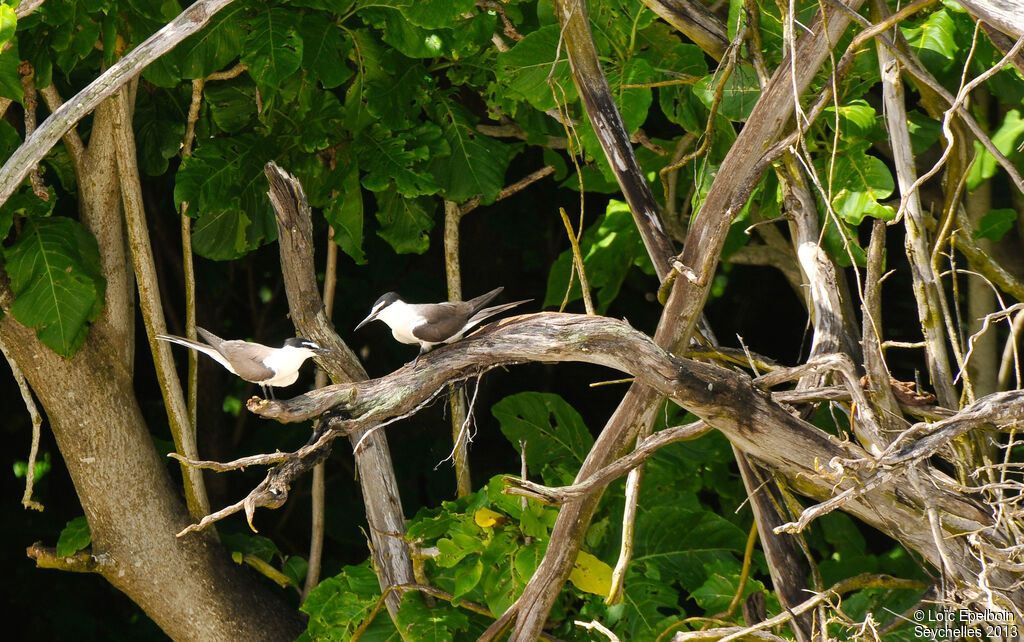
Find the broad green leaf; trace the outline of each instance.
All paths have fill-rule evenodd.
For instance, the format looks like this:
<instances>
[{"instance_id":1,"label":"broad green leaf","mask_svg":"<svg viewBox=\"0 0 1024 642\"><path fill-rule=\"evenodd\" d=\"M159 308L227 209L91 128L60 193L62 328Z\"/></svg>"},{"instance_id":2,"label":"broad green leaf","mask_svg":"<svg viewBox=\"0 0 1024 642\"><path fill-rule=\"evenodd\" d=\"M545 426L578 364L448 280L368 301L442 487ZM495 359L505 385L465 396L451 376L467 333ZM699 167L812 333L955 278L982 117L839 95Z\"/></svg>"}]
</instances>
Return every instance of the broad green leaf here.
<instances>
[{"instance_id":1,"label":"broad green leaf","mask_svg":"<svg viewBox=\"0 0 1024 642\"><path fill-rule=\"evenodd\" d=\"M382 40L405 56L412 58L434 58L440 56L451 48L451 33L447 30L428 30L411 23L400 11L386 7L376 6L360 12L360 16L368 23L382 31Z\"/></svg>"},{"instance_id":2,"label":"broad green leaf","mask_svg":"<svg viewBox=\"0 0 1024 642\"><path fill-rule=\"evenodd\" d=\"M366 109L375 117L378 122L386 127L398 130L406 130L421 119L423 105L431 103L433 97L430 90L431 80L426 68L418 62L409 61L404 67L393 74L385 77L374 78L368 81L365 90Z\"/></svg>"},{"instance_id":3,"label":"broad green leaf","mask_svg":"<svg viewBox=\"0 0 1024 642\"><path fill-rule=\"evenodd\" d=\"M908 127L910 135L912 150L915 154L922 154L938 141L941 134L941 127L940 123L916 110L910 110L908 113Z\"/></svg>"},{"instance_id":4,"label":"broad green leaf","mask_svg":"<svg viewBox=\"0 0 1024 642\"><path fill-rule=\"evenodd\" d=\"M302 119L299 136L299 144L301 149L308 153L318 152L327 148L337 141L341 134L337 123L344 122L344 112L341 104L333 93L326 91L314 90L311 102L311 108L307 116Z\"/></svg>"},{"instance_id":5,"label":"broad green leaf","mask_svg":"<svg viewBox=\"0 0 1024 642\"><path fill-rule=\"evenodd\" d=\"M251 221L244 211L238 207L227 206L219 208L205 208L193 224L192 241L194 251L201 256L214 260L232 260L243 256L249 249L246 233Z\"/></svg>"},{"instance_id":6,"label":"broad green leaf","mask_svg":"<svg viewBox=\"0 0 1024 642\"><path fill-rule=\"evenodd\" d=\"M246 33L240 23L245 10L240 6L230 6L217 13L205 28L186 39L169 53L160 58L143 72L144 77L162 87L173 87L180 79L191 79L204 78L224 67L239 56L246 38Z\"/></svg>"},{"instance_id":7,"label":"broad green leaf","mask_svg":"<svg viewBox=\"0 0 1024 642\"><path fill-rule=\"evenodd\" d=\"M338 575L324 580L312 591L300 608L310 616L305 634L312 640L325 642L350 639L355 631L370 614L381 595L376 576L367 561L357 566L344 567ZM376 617L362 636L368 640L397 642L401 640L390 618L386 614Z\"/></svg>"},{"instance_id":8,"label":"broad green leaf","mask_svg":"<svg viewBox=\"0 0 1024 642\"><path fill-rule=\"evenodd\" d=\"M593 439L579 413L558 395L538 392L523 392L505 398L493 406L492 413L501 425L501 431L514 447L520 449L520 442L525 442L526 460L529 471L539 471L547 483L551 474L550 467L560 464L575 470L583 461L593 444Z\"/></svg>"},{"instance_id":9,"label":"broad green leaf","mask_svg":"<svg viewBox=\"0 0 1024 642\"><path fill-rule=\"evenodd\" d=\"M879 202L889 197L895 189L895 184L888 166L881 160L864 152L864 145L855 144L839 151L836 155L834 166L830 168L823 160L820 171L827 175L831 172L832 179L831 188L833 196L833 206L840 217L852 225L858 225L866 215L889 220L895 217L895 212L891 207L883 205Z\"/></svg>"},{"instance_id":10,"label":"broad green leaf","mask_svg":"<svg viewBox=\"0 0 1024 642\"><path fill-rule=\"evenodd\" d=\"M300 30L303 43L302 58L302 68L309 72L327 89L338 87L352 77L354 71L345 63L352 48L352 43L344 37L344 33L332 21L324 20L322 16L315 14L309 14L303 17Z\"/></svg>"},{"instance_id":11,"label":"broad green leaf","mask_svg":"<svg viewBox=\"0 0 1024 642\"><path fill-rule=\"evenodd\" d=\"M733 599L739 587L739 571L726 574L716 572L709 576L706 582L691 593L691 597L708 613L717 613L726 611ZM764 590L762 583L753 578L748 578L741 597L745 597L755 591Z\"/></svg>"},{"instance_id":12,"label":"broad green leaf","mask_svg":"<svg viewBox=\"0 0 1024 642\"><path fill-rule=\"evenodd\" d=\"M283 574L291 580L292 586L302 587L306 579L308 571L308 563L306 559L300 556L293 555L287 557L284 562L281 570Z\"/></svg>"},{"instance_id":13,"label":"broad green leaf","mask_svg":"<svg viewBox=\"0 0 1024 642\"><path fill-rule=\"evenodd\" d=\"M158 99L147 92L141 92L136 101L133 123L137 143L139 168L149 176L159 176L167 171L170 159L178 155L184 137L187 108L183 109L175 93L169 92Z\"/></svg>"},{"instance_id":14,"label":"broad green leaf","mask_svg":"<svg viewBox=\"0 0 1024 642\"><path fill-rule=\"evenodd\" d=\"M268 563L273 561L281 553L274 541L266 537L247 533L240 533L236 534L224 534L221 538L224 544L229 550L256 557Z\"/></svg>"},{"instance_id":15,"label":"broad green leaf","mask_svg":"<svg viewBox=\"0 0 1024 642\"><path fill-rule=\"evenodd\" d=\"M678 582L686 590L691 592L703 585L712 574L726 568L740 570L739 560L745 547L746 533L737 526L710 510L695 512L669 506L660 506L653 510L640 509L637 517L634 563L644 565L646 573L657 572L658 576Z\"/></svg>"},{"instance_id":16,"label":"broad green leaf","mask_svg":"<svg viewBox=\"0 0 1024 642\"><path fill-rule=\"evenodd\" d=\"M916 27L901 26L904 35L912 48L926 63L930 60L943 59L952 62L959 50L955 36L956 28L953 18L946 9L941 9L928 16L923 23Z\"/></svg>"},{"instance_id":17,"label":"broad green leaf","mask_svg":"<svg viewBox=\"0 0 1024 642\"><path fill-rule=\"evenodd\" d=\"M433 141L418 138L414 133L396 133L376 124L363 131L356 142L360 169L366 172L362 180L363 186L370 191L381 192L393 185L402 196L410 197L437 193L440 188L432 176L421 166L431 155Z\"/></svg>"},{"instance_id":18,"label":"broad green leaf","mask_svg":"<svg viewBox=\"0 0 1024 642\"><path fill-rule=\"evenodd\" d=\"M339 190L324 210L324 216L334 230L334 242L359 265L366 265L366 257L362 248L364 215L362 193L359 181L358 166L353 162L345 167Z\"/></svg>"},{"instance_id":19,"label":"broad green leaf","mask_svg":"<svg viewBox=\"0 0 1024 642\"><path fill-rule=\"evenodd\" d=\"M66 523L65 527L61 532L56 545L56 554L61 557L65 557L73 555L79 551L84 549L91 544L91 531L85 516L80 516Z\"/></svg>"},{"instance_id":20,"label":"broad green leaf","mask_svg":"<svg viewBox=\"0 0 1024 642\"><path fill-rule=\"evenodd\" d=\"M377 233L382 238L399 254L409 253L422 254L429 248L429 238L428 233L434 225L433 212L436 207L436 200L428 198L406 198L392 190L376 193L377 207L376 217L381 226Z\"/></svg>"},{"instance_id":21,"label":"broad green leaf","mask_svg":"<svg viewBox=\"0 0 1024 642\"><path fill-rule=\"evenodd\" d=\"M718 106L718 113L730 121L741 122L745 121L760 95L760 90L756 72L750 65L740 64L735 67L722 87L721 92L721 100ZM712 106L720 79L719 74L712 74L702 79L695 84L693 89L694 93L709 110Z\"/></svg>"},{"instance_id":22,"label":"broad green leaf","mask_svg":"<svg viewBox=\"0 0 1024 642\"><path fill-rule=\"evenodd\" d=\"M106 283L100 271L99 251L95 238L78 222L63 216L27 220L17 241L4 251L7 271L15 299L11 307L11 314L22 323L36 329L40 340L60 355L70 358L86 340L88 323L99 317L104 301Z\"/></svg>"},{"instance_id":23,"label":"broad green leaf","mask_svg":"<svg viewBox=\"0 0 1024 642\"><path fill-rule=\"evenodd\" d=\"M680 608L680 603L686 599L686 595L680 595L674 578L670 576L661 577L654 568L648 568L642 564L631 564L625 576L623 599L619 604L608 609L608 615L605 620L605 624L611 626L622 640L654 640L662 632L668 629L669 625L685 616L686 612ZM675 613L679 615L666 616Z\"/></svg>"},{"instance_id":24,"label":"broad green leaf","mask_svg":"<svg viewBox=\"0 0 1024 642\"><path fill-rule=\"evenodd\" d=\"M527 102L539 111L546 111L555 107L557 103L567 104L575 100L577 96L564 47L559 51L559 25L550 25L528 34L511 48L497 56L497 78L509 97ZM548 82L549 75L558 88L555 94Z\"/></svg>"},{"instance_id":25,"label":"broad green leaf","mask_svg":"<svg viewBox=\"0 0 1024 642\"><path fill-rule=\"evenodd\" d=\"M605 212L584 233L580 243L585 269L590 287L597 293L597 312L604 314L616 297L628 273L635 267L639 267L649 274L653 269L627 203L611 199ZM543 307L560 306L569 283L573 260L571 250L564 250L551 266ZM578 275L574 280L568 301L575 301L583 297Z\"/></svg>"},{"instance_id":26,"label":"broad green leaf","mask_svg":"<svg viewBox=\"0 0 1024 642\"><path fill-rule=\"evenodd\" d=\"M864 99L856 99L839 106L838 110L840 135L846 140L855 140L867 138L875 126L876 114L875 110ZM837 111L836 107L827 107L825 111L825 118L830 126L834 126Z\"/></svg>"},{"instance_id":27,"label":"broad green leaf","mask_svg":"<svg viewBox=\"0 0 1024 642\"><path fill-rule=\"evenodd\" d=\"M227 133L235 133L252 124L257 114L256 101L256 88L249 79L233 79L227 82L209 83L205 85L203 92L213 120L220 129Z\"/></svg>"},{"instance_id":28,"label":"broad green leaf","mask_svg":"<svg viewBox=\"0 0 1024 642\"><path fill-rule=\"evenodd\" d=\"M425 603L422 598L413 591L404 595L397 617L398 624L406 633L410 639L428 641L446 642L455 639L455 633L465 631L469 625L468 617L460 610L445 604L436 606L432 608Z\"/></svg>"},{"instance_id":29,"label":"broad green leaf","mask_svg":"<svg viewBox=\"0 0 1024 642\"><path fill-rule=\"evenodd\" d=\"M7 98L20 103L24 100L24 91L22 86L18 69L21 59L18 52L18 43L14 40L13 46L5 51L0 51L0 97Z\"/></svg>"},{"instance_id":30,"label":"broad green leaf","mask_svg":"<svg viewBox=\"0 0 1024 642\"><path fill-rule=\"evenodd\" d=\"M281 7L275 7L257 13L250 24L251 30L245 44L245 49L240 60L248 66L248 73L255 81L264 95L270 96L277 92L282 82L300 68L303 55L303 42L298 32L299 14Z\"/></svg>"},{"instance_id":31,"label":"broad green leaf","mask_svg":"<svg viewBox=\"0 0 1024 642\"><path fill-rule=\"evenodd\" d=\"M434 118L440 125L451 151L451 156L435 158L431 166L432 173L442 188L445 198L458 203L464 202L475 196L480 196L482 205L494 203L504 183L505 172L511 159L512 149L504 143L477 132L475 128L476 120L465 107L453 101L442 99L435 102Z\"/></svg>"},{"instance_id":32,"label":"broad green leaf","mask_svg":"<svg viewBox=\"0 0 1024 642\"><path fill-rule=\"evenodd\" d=\"M456 571L455 576L455 589L452 595L456 598L464 596L476 587L479 583L483 573L483 565L479 558L466 567L463 567Z\"/></svg>"},{"instance_id":33,"label":"broad green leaf","mask_svg":"<svg viewBox=\"0 0 1024 642\"><path fill-rule=\"evenodd\" d=\"M6 4L0 4L0 48L13 38L17 29L17 18L13 7Z\"/></svg>"},{"instance_id":34,"label":"broad green leaf","mask_svg":"<svg viewBox=\"0 0 1024 642\"><path fill-rule=\"evenodd\" d=\"M472 14L475 4L475 0L420 0L410 1L406 0L400 10L403 16L411 23L427 29L437 29L450 27L462 20L463 14Z\"/></svg>"},{"instance_id":35,"label":"broad green leaf","mask_svg":"<svg viewBox=\"0 0 1024 642\"><path fill-rule=\"evenodd\" d=\"M1022 120L1020 111L1013 109L1007 112L1003 122L992 138L992 142L1003 155L1012 158L1016 150L1018 142L1024 133L1024 120ZM999 168L996 158L979 143L974 141L975 159L968 172L967 183L968 190L975 190L984 180L993 177Z\"/></svg>"},{"instance_id":36,"label":"broad green leaf","mask_svg":"<svg viewBox=\"0 0 1024 642\"><path fill-rule=\"evenodd\" d=\"M1017 211L1013 209L995 209L984 215L978 222L978 226L973 235L975 239L984 238L994 241L1000 241L1006 233L1012 228L1018 217Z\"/></svg>"},{"instance_id":37,"label":"broad green leaf","mask_svg":"<svg viewBox=\"0 0 1024 642\"><path fill-rule=\"evenodd\" d=\"M385 50L370 30L356 30L350 32L353 46L351 56L356 68L356 74L346 93L344 105L346 114L345 119L346 128L355 136L377 120L368 108L367 89L369 83L375 79L386 79L387 75L383 71L382 61L386 56Z\"/></svg>"}]
</instances>

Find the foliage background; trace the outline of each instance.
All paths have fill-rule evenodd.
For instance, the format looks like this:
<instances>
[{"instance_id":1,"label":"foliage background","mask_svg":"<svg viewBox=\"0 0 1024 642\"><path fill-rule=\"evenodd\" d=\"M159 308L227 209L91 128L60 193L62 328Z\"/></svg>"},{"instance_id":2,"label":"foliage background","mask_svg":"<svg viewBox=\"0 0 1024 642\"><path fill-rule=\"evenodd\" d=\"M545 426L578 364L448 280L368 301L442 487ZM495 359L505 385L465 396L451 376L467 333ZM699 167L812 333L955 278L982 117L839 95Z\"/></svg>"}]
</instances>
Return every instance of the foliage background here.
<instances>
[{"instance_id":1,"label":"foliage background","mask_svg":"<svg viewBox=\"0 0 1024 642\"><path fill-rule=\"evenodd\" d=\"M568 242L557 208L578 212L584 183L584 252L599 311L652 333L660 311L648 262L586 120L577 125L579 176L564 148L566 128L545 113L561 103L573 119L582 116L564 58L552 67L559 29L549 2L507 2L501 7L523 39L506 38L507 52L496 51L491 35L502 30L502 15L485 2L260 2L253 0L228 6L205 30L144 71L137 92L134 121L148 217L170 330L183 335L182 278L178 209L184 200L192 207L199 323L223 336L247 337L273 344L290 335L262 163L271 158L300 177L318 214L316 237L325 244L329 225L342 252L334 324L376 377L411 359L411 348L394 343L382 325L350 333L379 293L394 289L413 302L445 299L440 199L464 202L478 195L483 206L463 219L460 245L466 297L504 284L504 300L532 298L531 310L560 304L568 273ZM412 535L450 540L449 557L430 569L438 585L500 610L511 587L487 585L489 567L529 569L532 538L543 540L552 513L519 514L516 501L497 496L492 476L519 471L514 416L557 408L552 432L586 441L617 405L622 386L587 387L610 373L588 366L530 364L485 375L477 402L471 460L474 489L488 489L454 505L454 475L443 461L451 446L444 402L387 429ZM751 517L727 442L715 434L661 452L648 469L628 606L608 609L583 589L570 590L557 613L616 622L626 639L648 639L682 616L720 613L733 593ZM665 201L657 174L684 137L703 137L716 87L715 63L635 1L590 2L596 42L627 125L652 143L636 149L657 197ZM24 512L18 502L22 481L7 472L2 494L6 528L0 541L9 569L4 598L33 637L57 639L152 638L154 626L122 596L95 578L37 570L20 552L34 540L52 543L68 521L81 514L55 445L45 432L41 452L53 466L35 488L45 513ZM50 0L18 24L11 50L0 57L0 95L23 101L15 58L31 62L37 88L53 83L65 99L182 9L174 0L155 5L138 2ZM825 244L851 272L838 231L863 242L872 217L891 218L893 181L887 163L874 52L867 48L844 83L839 109L815 126L809 141L827 176L830 152L837 152L832 204L843 222L830 228ZM705 314L721 340L795 365L809 348L806 315L796 294L777 270L725 262ZM296 448L308 437L308 426L282 426L257 419L241 408L254 388L201 361L200 452L212 460ZM808 538L826 584L864 569L921 579L925 572L895 543L839 513L814 526ZM727 81L707 152L679 173L678 200L664 205L672 230L682 230L757 96L757 74L742 64ZM77 219L76 186L66 151L58 145L41 168L52 199L45 205L24 188L0 212L8 274L17 283L17 249L38 221ZM329 462L325 577L366 560L361 504L349 451L336 447ZM914 16L903 29L914 50L939 78L954 88L971 44L973 21L951 2ZM279 568L308 553L308 480L302 480L281 512L259 512L256 523L276 551L266 554ZM888 338L914 340L917 324L906 266L896 252L883 302ZM1006 121L1001 146L1010 151L1019 138L1020 77L1007 70L990 81L992 105L982 116ZM615 560L623 483L615 483L588 535L587 550L611 565ZM172 448L149 354L138 350L135 385L161 451ZM308 605L326 632L344 626L326 596L349 585L364 606L374 600L365 570L348 569ZM25 458L29 429L15 385L4 379L6 471ZM238 65L247 65L240 76L206 83L192 158L180 157L192 81ZM749 242L742 229L780 214L775 185L769 177L736 223L727 255ZM551 485L571 479L581 451L527 453L532 473ZM214 507L237 501L262 477L254 471L206 477ZM921 592L864 591L846 602L851 614L884 607L900 613ZM774 67L782 39L775 4L763 3L759 14L764 53ZM915 150L929 158L937 155L937 123L915 110ZM252 539L240 518L218 525L230 544L251 552L268 543ZM556 174L496 203L499 189L548 163ZM10 154L25 133L13 109L0 124L0 153ZM912 381L923 366L911 354L890 362L895 377ZM452 609L445 624L462 632L478 630L484 620ZM1000 57L983 37L969 67L977 73ZM485 504L506 514L508 522L484 527L472 517ZM1001 209L990 234L1000 238L1014 225L1015 210ZM750 589L769 583L762 556L755 554ZM71 353L82 337L73 331L54 338L52 347ZM621 87L692 75L694 82L662 87ZM502 118L503 137L484 136L475 126ZM733 36L743 3L731 2L726 15ZM829 430L840 413L824 411L816 419ZM902 245L900 228L891 229L890 248ZM88 273L88 252L70 270ZM666 409L662 422L679 423L684 418ZM77 129L87 141L91 122L86 118ZM717 545L697 554L694 545L710 541ZM582 311L578 293L567 309ZM87 301L79 315L96 318ZM798 3L807 17L817 4ZM975 185L995 174L975 174Z\"/></svg>"}]
</instances>

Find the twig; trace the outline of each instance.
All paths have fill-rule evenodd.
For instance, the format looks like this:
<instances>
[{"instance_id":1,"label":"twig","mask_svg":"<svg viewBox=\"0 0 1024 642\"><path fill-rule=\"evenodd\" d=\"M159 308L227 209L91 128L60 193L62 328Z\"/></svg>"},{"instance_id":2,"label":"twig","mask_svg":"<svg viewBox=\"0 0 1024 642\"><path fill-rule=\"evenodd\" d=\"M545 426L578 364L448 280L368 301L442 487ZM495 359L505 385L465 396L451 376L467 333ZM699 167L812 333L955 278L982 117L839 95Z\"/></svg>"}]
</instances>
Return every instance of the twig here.
<instances>
[{"instance_id":1,"label":"twig","mask_svg":"<svg viewBox=\"0 0 1024 642\"><path fill-rule=\"evenodd\" d=\"M311 488L311 523L310 548L306 578L301 594L302 602L319 582L321 569L325 528L325 513L326 509L325 492L325 461L314 466ZM335 232L333 227L329 226L327 237L327 253L323 291L325 313L330 317L333 311L337 280L338 247L334 240ZM328 377L324 370L318 369L315 376L315 387L320 388L328 385ZM319 421L313 431L319 430Z\"/></svg>"},{"instance_id":2,"label":"twig","mask_svg":"<svg viewBox=\"0 0 1024 642\"><path fill-rule=\"evenodd\" d=\"M503 482L506 486L503 493L520 495L550 504L558 505L572 500L592 491L595 487L602 486L617 478L630 472L660 449L674 443L696 439L708 433L712 429L701 420L689 424L665 429L654 434L641 441L633 451L594 473L586 479L568 486L552 488L530 481L525 478L504 477Z\"/></svg>"},{"instance_id":3,"label":"twig","mask_svg":"<svg viewBox=\"0 0 1024 642\"><path fill-rule=\"evenodd\" d=\"M114 139L117 150L117 163L132 261L139 292L139 302L153 355L154 363L176 449L188 457L196 458L198 454L195 432L189 421L189 413L175 369L169 343L156 340L157 334L166 334L167 327L159 297L158 279L146 219L127 95L127 91L121 91L114 98L115 118ZM210 508L202 475L197 469L183 466L186 498L190 512L194 517L206 515Z\"/></svg>"},{"instance_id":4,"label":"twig","mask_svg":"<svg viewBox=\"0 0 1024 642\"><path fill-rule=\"evenodd\" d=\"M791 609L752 626L715 629L698 632L680 632L673 638L674 642L683 642L694 640L716 639L722 642L730 642L752 636L785 623L795 616L809 611L823 602L835 599L848 592L870 588L899 589L921 589L929 586L923 581L902 579L880 574L862 574L838 582L825 591L817 594Z\"/></svg>"},{"instance_id":5,"label":"twig","mask_svg":"<svg viewBox=\"0 0 1024 642\"><path fill-rule=\"evenodd\" d=\"M47 568L71 572L84 573L105 572L114 566L114 562L108 557L95 556L88 550L79 551L69 556L58 556L54 547L44 546L40 541L26 548L26 555L35 561L38 568Z\"/></svg>"},{"instance_id":6,"label":"twig","mask_svg":"<svg viewBox=\"0 0 1024 642\"><path fill-rule=\"evenodd\" d=\"M34 72L30 63L26 61L18 64L18 72L23 91L25 137L29 138L36 129L36 119L37 97L34 81ZM30 169L29 176L34 194L43 201L49 201L49 193L41 177L38 164L34 164Z\"/></svg>"},{"instance_id":7,"label":"twig","mask_svg":"<svg viewBox=\"0 0 1024 642\"><path fill-rule=\"evenodd\" d=\"M591 298L590 289L586 274L584 263L579 244L579 239L583 232L582 226L578 234L573 229L564 208L559 207L559 212L570 242L572 252L574 269L580 277L580 283L586 314L591 315L595 314L595 310ZM569 286L571 289L571 280Z\"/></svg>"},{"instance_id":8,"label":"twig","mask_svg":"<svg viewBox=\"0 0 1024 642\"><path fill-rule=\"evenodd\" d=\"M463 439L462 428L467 421L467 409L464 391L455 385L448 385L451 416L453 447L452 456L456 477L456 494L460 498L470 494L472 490L469 466L467 441ZM461 269L459 256L460 244L459 227L461 219L465 212L454 201L444 200L445 214L444 240L445 272L449 301L462 301Z\"/></svg>"},{"instance_id":9,"label":"twig","mask_svg":"<svg viewBox=\"0 0 1024 642\"><path fill-rule=\"evenodd\" d=\"M42 504L32 499L36 463L41 433L42 418L34 401L28 382L4 343L0 340L0 348L11 369L22 396L23 401L31 419L32 425L32 436L30 450L27 463L25 487L22 500L23 508L41 511L45 508Z\"/></svg>"},{"instance_id":10,"label":"twig","mask_svg":"<svg viewBox=\"0 0 1024 642\"><path fill-rule=\"evenodd\" d=\"M554 173L555 169L553 166L546 165L516 182L501 189L496 200L499 201L509 197L515 194L541 179ZM459 206L459 217L463 216L477 208L480 204L480 197L476 196Z\"/></svg>"}]
</instances>

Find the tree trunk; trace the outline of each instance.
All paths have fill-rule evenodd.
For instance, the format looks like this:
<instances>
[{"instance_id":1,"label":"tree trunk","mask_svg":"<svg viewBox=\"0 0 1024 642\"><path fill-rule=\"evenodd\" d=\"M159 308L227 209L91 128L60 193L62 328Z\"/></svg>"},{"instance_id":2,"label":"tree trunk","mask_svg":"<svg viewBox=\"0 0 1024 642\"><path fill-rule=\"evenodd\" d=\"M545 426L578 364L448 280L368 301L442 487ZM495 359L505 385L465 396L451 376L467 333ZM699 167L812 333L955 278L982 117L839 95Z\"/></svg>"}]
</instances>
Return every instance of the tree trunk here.
<instances>
[{"instance_id":1,"label":"tree trunk","mask_svg":"<svg viewBox=\"0 0 1024 642\"><path fill-rule=\"evenodd\" d=\"M298 614L246 569L234 564L214 537L194 533L179 539L174 535L192 521L165 466L155 449L135 397L130 375L114 356L114 349L94 331L75 357L67 361L39 343L32 332L6 313L0 326L0 336L42 402L91 529L94 569L141 607L173 640L292 640L304 628ZM8 312L10 297L7 291L3 307Z\"/></svg>"}]
</instances>

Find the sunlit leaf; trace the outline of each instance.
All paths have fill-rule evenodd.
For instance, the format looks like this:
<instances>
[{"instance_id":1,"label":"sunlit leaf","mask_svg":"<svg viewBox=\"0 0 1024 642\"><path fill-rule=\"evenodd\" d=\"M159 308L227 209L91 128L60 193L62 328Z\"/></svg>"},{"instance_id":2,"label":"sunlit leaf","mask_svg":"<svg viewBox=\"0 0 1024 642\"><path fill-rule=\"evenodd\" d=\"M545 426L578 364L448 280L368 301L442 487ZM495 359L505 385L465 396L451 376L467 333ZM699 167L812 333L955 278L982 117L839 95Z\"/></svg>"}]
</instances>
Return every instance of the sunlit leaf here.
<instances>
[{"instance_id":1,"label":"sunlit leaf","mask_svg":"<svg viewBox=\"0 0 1024 642\"><path fill-rule=\"evenodd\" d=\"M36 329L40 340L60 355L70 358L86 340L89 323L98 317L103 305L106 283L100 271L99 251L95 238L78 222L63 216L27 220L17 241L5 250L6 266L15 300L11 307L11 314L22 323Z\"/></svg>"},{"instance_id":2,"label":"sunlit leaf","mask_svg":"<svg viewBox=\"0 0 1024 642\"><path fill-rule=\"evenodd\" d=\"M61 532L56 545L56 554L61 557L65 557L73 555L79 551L84 549L91 544L91 533L89 525L85 517L81 516L67 522L65 527Z\"/></svg>"}]
</instances>

